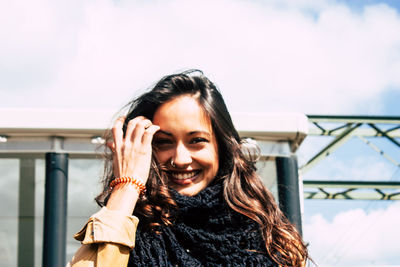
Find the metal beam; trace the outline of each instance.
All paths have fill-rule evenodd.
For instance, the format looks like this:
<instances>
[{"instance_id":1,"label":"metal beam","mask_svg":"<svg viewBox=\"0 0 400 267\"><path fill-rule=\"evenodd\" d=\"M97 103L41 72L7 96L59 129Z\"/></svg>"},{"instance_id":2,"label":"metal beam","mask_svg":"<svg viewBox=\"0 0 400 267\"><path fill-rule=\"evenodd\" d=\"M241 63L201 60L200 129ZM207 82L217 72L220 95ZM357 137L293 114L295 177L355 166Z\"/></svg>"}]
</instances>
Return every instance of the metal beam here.
<instances>
[{"instance_id":1,"label":"metal beam","mask_svg":"<svg viewBox=\"0 0 400 267\"><path fill-rule=\"evenodd\" d=\"M351 138L351 133L356 129L362 125L362 123L358 123L354 125L352 124L348 125L346 130L344 131L338 136L330 143L318 153L309 160L305 165L300 168L303 174L306 172L315 165L321 160L330 154L349 139Z\"/></svg>"},{"instance_id":2,"label":"metal beam","mask_svg":"<svg viewBox=\"0 0 400 267\"><path fill-rule=\"evenodd\" d=\"M366 144L380 155L385 158L393 164L398 167L400 167L400 163L398 162L393 158L378 147L363 137L362 136L358 136L359 139L366 143Z\"/></svg>"},{"instance_id":3,"label":"metal beam","mask_svg":"<svg viewBox=\"0 0 400 267\"><path fill-rule=\"evenodd\" d=\"M346 191L334 193L329 193L325 192L321 191L304 191L304 199L335 200L389 200L393 201L396 200L400 200L400 192L391 193L387 193L381 192L377 190L374 193L373 191L369 192L354 192Z\"/></svg>"},{"instance_id":4,"label":"metal beam","mask_svg":"<svg viewBox=\"0 0 400 267\"><path fill-rule=\"evenodd\" d=\"M303 181L304 193L304 199L328 199L345 200L343 199L352 200L400 200L400 182L390 181Z\"/></svg>"},{"instance_id":5,"label":"metal beam","mask_svg":"<svg viewBox=\"0 0 400 267\"><path fill-rule=\"evenodd\" d=\"M337 130L333 131L322 128L310 128L309 131L308 136L339 136L342 132L344 130ZM374 137L380 137L380 135L376 130L372 129L362 128L357 128L352 134L353 136ZM386 133L389 137L394 138L400 138L400 129L395 129L393 130L387 130Z\"/></svg>"},{"instance_id":6,"label":"metal beam","mask_svg":"<svg viewBox=\"0 0 400 267\"><path fill-rule=\"evenodd\" d=\"M342 115L344 116L338 115L307 115L307 118L308 116L310 122L325 122L346 123L363 123L368 124L366 123L387 124L400 124L400 117L398 116L350 116Z\"/></svg>"},{"instance_id":7,"label":"metal beam","mask_svg":"<svg viewBox=\"0 0 400 267\"><path fill-rule=\"evenodd\" d=\"M356 181L348 180L336 181L314 180L304 180L303 183L304 188L324 187L335 188L353 188L357 189L364 188L373 189L377 188L382 189L400 189L400 182L394 181Z\"/></svg>"},{"instance_id":8,"label":"metal beam","mask_svg":"<svg viewBox=\"0 0 400 267\"><path fill-rule=\"evenodd\" d=\"M375 130L381 135L386 138L394 144L399 147L400 147L400 143L398 142L390 136L384 131L383 131L375 125L370 123L368 125Z\"/></svg>"},{"instance_id":9,"label":"metal beam","mask_svg":"<svg viewBox=\"0 0 400 267\"><path fill-rule=\"evenodd\" d=\"M47 152L29 151L26 152L20 151L17 152L14 151L5 153L0 152L0 159L5 158L27 158L44 159ZM95 152L84 152L64 151L69 155L69 159L102 159L102 154L98 153L97 155Z\"/></svg>"}]
</instances>

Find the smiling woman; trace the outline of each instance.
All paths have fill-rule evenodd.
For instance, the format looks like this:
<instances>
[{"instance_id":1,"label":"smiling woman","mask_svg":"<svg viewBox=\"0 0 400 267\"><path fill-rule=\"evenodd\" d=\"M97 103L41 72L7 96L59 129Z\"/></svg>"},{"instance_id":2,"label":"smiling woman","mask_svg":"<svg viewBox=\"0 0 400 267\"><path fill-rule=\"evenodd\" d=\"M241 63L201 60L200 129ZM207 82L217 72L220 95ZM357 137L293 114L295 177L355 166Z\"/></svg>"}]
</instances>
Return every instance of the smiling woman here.
<instances>
[{"instance_id":1,"label":"smiling woman","mask_svg":"<svg viewBox=\"0 0 400 267\"><path fill-rule=\"evenodd\" d=\"M96 199L103 208L91 217L88 223L76 236L83 244L71 262L72 266L263 266L304 266L308 257L307 250L299 234L283 215L277 206L271 193L265 188L256 172L254 157L243 153L242 142L233 124L222 97L215 85L198 71L189 71L164 77L148 92L131 102L128 114L116 120L107 142L109 149L106 153L106 160L103 192Z\"/></svg>"}]
</instances>

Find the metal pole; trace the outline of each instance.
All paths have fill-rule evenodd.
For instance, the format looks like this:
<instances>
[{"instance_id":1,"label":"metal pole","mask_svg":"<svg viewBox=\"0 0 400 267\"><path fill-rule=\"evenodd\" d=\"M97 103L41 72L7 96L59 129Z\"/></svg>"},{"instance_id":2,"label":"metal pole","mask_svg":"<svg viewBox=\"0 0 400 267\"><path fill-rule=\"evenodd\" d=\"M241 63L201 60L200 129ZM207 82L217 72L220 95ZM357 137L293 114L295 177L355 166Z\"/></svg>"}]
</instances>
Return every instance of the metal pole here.
<instances>
[{"instance_id":1,"label":"metal pole","mask_svg":"<svg viewBox=\"0 0 400 267\"><path fill-rule=\"evenodd\" d=\"M302 234L301 209L300 204L299 183L297 159L294 155L290 157L277 157L276 160L278 187L279 206L282 211L289 220L289 221L295 225L301 236Z\"/></svg>"},{"instance_id":2,"label":"metal pole","mask_svg":"<svg viewBox=\"0 0 400 267\"><path fill-rule=\"evenodd\" d=\"M46 153L46 170L45 193L44 227L43 254L43 267L64 267L66 263L66 230L67 208L67 195L68 161L68 154L62 153Z\"/></svg>"}]
</instances>

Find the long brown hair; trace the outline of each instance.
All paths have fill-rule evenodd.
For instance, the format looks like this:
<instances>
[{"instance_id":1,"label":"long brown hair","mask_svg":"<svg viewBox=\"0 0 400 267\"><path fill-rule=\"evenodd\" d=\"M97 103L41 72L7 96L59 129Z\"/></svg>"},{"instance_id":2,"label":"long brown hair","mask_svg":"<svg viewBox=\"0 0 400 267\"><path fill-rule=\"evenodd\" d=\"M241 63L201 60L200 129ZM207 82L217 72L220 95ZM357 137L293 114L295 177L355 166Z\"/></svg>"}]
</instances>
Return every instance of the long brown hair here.
<instances>
[{"instance_id":1,"label":"long brown hair","mask_svg":"<svg viewBox=\"0 0 400 267\"><path fill-rule=\"evenodd\" d=\"M181 73L170 75L163 78L149 91L129 103L130 107L125 123L138 116L144 116L152 120L155 112L160 105L178 96L186 94L190 95L197 99L204 110L211 120L213 129L217 138L220 164L217 176L223 183L223 192L225 200L232 209L248 217L258 223L266 246L267 252L277 264L285 266L303 266L308 257L308 253L301 237L294 227L285 217L279 209L271 193L266 189L256 172L255 162L243 152L241 139L233 124L229 113L222 97L215 85L198 70L192 70ZM139 199L133 213L141 217L141 224L155 231L159 225L170 225L173 221L172 214L177 207L168 189L166 176L153 155L149 178L146 185L147 190L146 195ZM106 155L105 171L103 181L103 191L95 200L102 206L106 204L110 193L109 183L114 179L112 165L112 154L108 151ZM109 133L106 138L111 139Z\"/></svg>"}]
</instances>

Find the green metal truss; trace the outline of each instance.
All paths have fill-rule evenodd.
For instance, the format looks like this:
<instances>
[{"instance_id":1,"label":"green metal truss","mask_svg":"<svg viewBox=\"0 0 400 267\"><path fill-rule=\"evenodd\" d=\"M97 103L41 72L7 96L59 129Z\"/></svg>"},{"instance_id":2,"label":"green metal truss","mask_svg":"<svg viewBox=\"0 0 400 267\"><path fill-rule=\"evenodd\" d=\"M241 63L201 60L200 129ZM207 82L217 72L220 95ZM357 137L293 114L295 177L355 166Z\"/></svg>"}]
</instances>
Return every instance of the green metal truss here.
<instances>
[{"instance_id":1,"label":"green metal truss","mask_svg":"<svg viewBox=\"0 0 400 267\"><path fill-rule=\"evenodd\" d=\"M310 123L314 126L310 129L309 136L328 136L333 137L332 141L324 147L302 166L299 169L300 173L304 174L333 152L351 138L358 138L384 158L399 168L400 164L398 160L392 157L370 141L371 137L378 138L385 138L398 148L400 149L400 142L396 139L400 138L400 117L386 116L338 116L308 115ZM400 200L400 182L388 181L303 181L304 195L304 199L349 199L353 200L357 199L362 200Z\"/></svg>"},{"instance_id":2,"label":"green metal truss","mask_svg":"<svg viewBox=\"0 0 400 267\"><path fill-rule=\"evenodd\" d=\"M354 199L363 200L400 200L400 182L382 181L303 181L303 186L305 190L304 195L304 199L343 199L356 200Z\"/></svg>"}]
</instances>

